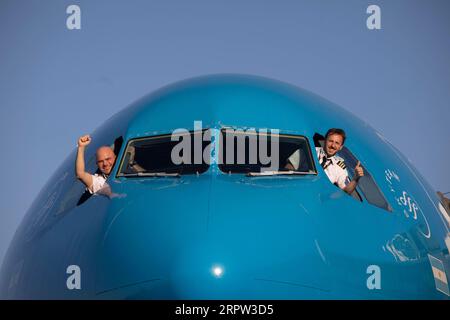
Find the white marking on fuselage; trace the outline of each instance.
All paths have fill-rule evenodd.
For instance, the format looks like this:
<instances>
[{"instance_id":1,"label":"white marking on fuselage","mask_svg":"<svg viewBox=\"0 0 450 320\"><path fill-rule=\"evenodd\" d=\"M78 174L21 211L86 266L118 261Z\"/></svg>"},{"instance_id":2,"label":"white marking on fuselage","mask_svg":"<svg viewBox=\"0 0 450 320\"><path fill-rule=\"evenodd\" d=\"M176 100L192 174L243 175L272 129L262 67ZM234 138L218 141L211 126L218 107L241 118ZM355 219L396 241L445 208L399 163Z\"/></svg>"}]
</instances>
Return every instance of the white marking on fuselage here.
<instances>
[{"instance_id":1,"label":"white marking on fuselage","mask_svg":"<svg viewBox=\"0 0 450 320\"><path fill-rule=\"evenodd\" d=\"M397 156L400 161L406 166L416 179L433 205L437 211L439 210L435 203L429 194L427 190L415 173L409 165L409 164L404 161L403 160L401 156L393 146L393 145L388 142L388 144ZM441 219L448 234L449 230L449 229L442 216ZM425 217L423 214L422 215ZM427 224L428 226L428 221Z\"/></svg>"},{"instance_id":2,"label":"white marking on fuselage","mask_svg":"<svg viewBox=\"0 0 450 320\"><path fill-rule=\"evenodd\" d=\"M317 240L315 239L314 241L318 252L322 260L326 265L327 263L326 259L321 249Z\"/></svg>"}]
</instances>

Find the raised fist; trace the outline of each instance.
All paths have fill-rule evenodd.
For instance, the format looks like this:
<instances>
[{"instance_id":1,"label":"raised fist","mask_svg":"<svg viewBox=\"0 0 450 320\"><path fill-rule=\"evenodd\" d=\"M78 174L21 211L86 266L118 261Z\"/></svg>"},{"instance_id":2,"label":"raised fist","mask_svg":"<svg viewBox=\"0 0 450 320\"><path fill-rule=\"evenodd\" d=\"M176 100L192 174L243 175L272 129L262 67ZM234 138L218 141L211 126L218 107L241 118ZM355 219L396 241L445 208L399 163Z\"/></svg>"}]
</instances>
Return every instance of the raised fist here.
<instances>
[{"instance_id":1,"label":"raised fist","mask_svg":"<svg viewBox=\"0 0 450 320\"><path fill-rule=\"evenodd\" d=\"M78 147L86 147L91 141L91 137L89 135L85 135L81 137L78 140Z\"/></svg>"}]
</instances>

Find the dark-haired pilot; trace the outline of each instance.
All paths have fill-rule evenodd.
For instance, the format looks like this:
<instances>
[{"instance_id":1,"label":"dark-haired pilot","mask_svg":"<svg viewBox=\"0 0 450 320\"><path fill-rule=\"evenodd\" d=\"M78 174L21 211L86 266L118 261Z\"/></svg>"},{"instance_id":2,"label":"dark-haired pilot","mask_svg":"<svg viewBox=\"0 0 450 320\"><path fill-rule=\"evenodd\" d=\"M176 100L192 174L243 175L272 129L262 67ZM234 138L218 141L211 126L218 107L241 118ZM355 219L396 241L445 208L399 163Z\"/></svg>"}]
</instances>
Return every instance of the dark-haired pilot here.
<instances>
[{"instance_id":1,"label":"dark-haired pilot","mask_svg":"<svg viewBox=\"0 0 450 320\"><path fill-rule=\"evenodd\" d=\"M103 188L107 179L113 168L116 158L116 156L112 148L108 146L103 146L97 149L96 154L97 165L99 169L100 173L91 174L85 171L85 165L84 154L85 148L89 145L91 141L91 137L88 135L84 135L78 139L78 145L76 163L76 174L77 178L83 182L91 194L96 193Z\"/></svg>"},{"instance_id":2,"label":"dark-haired pilot","mask_svg":"<svg viewBox=\"0 0 450 320\"><path fill-rule=\"evenodd\" d=\"M316 151L319 162L324 170L329 180L350 195L354 191L360 178L365 175L359 161L354 169L355 173L352 180L350 181L348 176L348 172L344 161L341 157L337 156L337 152L341 150L343 147L346 137L344 130L336 128L332 128L327 131L325 138L324 147L317 147ZM298 170L301 162L301 154L299 150L297 150L288 158L288 162L285 168L289 170Z\"/></svg>"}]
</instances>

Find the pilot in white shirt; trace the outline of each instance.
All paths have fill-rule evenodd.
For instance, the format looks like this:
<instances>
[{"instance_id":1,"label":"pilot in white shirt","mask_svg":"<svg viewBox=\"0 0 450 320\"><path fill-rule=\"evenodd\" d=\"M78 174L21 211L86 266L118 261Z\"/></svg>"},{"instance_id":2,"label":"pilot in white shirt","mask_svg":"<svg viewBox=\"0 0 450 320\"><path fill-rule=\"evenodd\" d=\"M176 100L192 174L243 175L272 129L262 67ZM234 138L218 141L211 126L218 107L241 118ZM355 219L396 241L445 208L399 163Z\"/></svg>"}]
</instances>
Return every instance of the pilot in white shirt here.
<instances>
[{"instance_id":1,"label":"pilot in white shirt","mask_svg":"<svg viewBox=\"0 0 450 320\"><path fill-rule=\"evenodd\" d=\"M91 143L91 137L88 135L84 135L78 139L78 144L76 161L75 166L77 178L84 183L88 191L92 194L99 192L106 186L106 181L114 166L116 157L112 148L108 146L103 146L97 149L96 154L97 165L100 173L91 174L85 171L85 165L84 156L85 148Z\"/></svg>"},{"instance_id":2,"label":"pilot in white shirt","mask_svg":"<svg viewBox=\"0 0 450 320\"><path fill-rule=\"evenodd\" d=\"M343 159L337 155L337 152L341 150L345 141L345 132L341 129L333 128L327 131L325 138L324 147L317 147L316 151L319 162L321 165L330 181L349 194L351 194L355 189L361 176L364 176L364 172L359 161L355 168L355 173L352 180L350 181L347 169ZM285 167L290 170L300 171L304 171L302 163L305 163L305 158L303 150L297 149L288 159L288 163Z\"/></svg>"},{"instance_id":3,"label":"pilot in white shirt","mask_svg":"<svg viewBox=\"0 0 450 320\"><path fill-rule=\"evenodd\" d=\"M335 184L343 190L349 182L348 172L345 165L344 160L340 157L336 155L328 158L323 148L317 146L316 150L319 161L330 181Z\"/></svg>"},{"instance_id":4,"label":"pilot in white shirt","mask_svg":"<svg viewBox=\"0 0 450 320\"><path fill-rule=\"evenodd\" d=\"M325 152L322 147L317 147L316 151L319 162L327 175L330 181L338 186L343 190L349 181L348 176L348 172L345 165L344 160L340 157L336 155L328 158ZM305 159L303 150L298 149L288 158L288 162L291 164L295 171L304 171L304 165L301 165L307 163L302 159Z\"/></svg>"},{"instance_id":5,"label":"pilot in white shirt","mask_svg":"<svg viewBox=\"0 0 450 320\"><path fill-rule=\"evenodd\" d=\"M95 173L96 174L92 175L92 186L85 188L92 194L96 193L103 188L106 182L107 178L107 176L103 174L99 174Z\"/></svg>"}]
</instances>

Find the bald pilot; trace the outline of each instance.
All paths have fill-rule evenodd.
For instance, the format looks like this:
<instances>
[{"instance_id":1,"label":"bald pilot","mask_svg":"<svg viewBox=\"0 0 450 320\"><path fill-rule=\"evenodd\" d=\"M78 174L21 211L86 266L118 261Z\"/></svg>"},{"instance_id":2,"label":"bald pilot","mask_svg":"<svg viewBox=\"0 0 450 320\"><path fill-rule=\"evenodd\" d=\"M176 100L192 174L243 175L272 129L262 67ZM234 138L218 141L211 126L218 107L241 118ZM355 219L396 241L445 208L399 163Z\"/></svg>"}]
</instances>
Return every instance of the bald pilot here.
<instances>
[{"instance_id":1,"label":"bald pilot","mask_svg":"<svg viewBox=\"0 0 450 320\"><path fill-rule=\"evenodd\" d=\"M83 182L86 186L88 191L92 194L98 192L104 185L108 177L111 172L115 162L116 156L112 148L108 146L103 146L97 149L96 156L96 160L98 168L99 168L100 174L96 173L93 175L85 171L84 151L87 145L89 145L92 139L89 135L84 135L78 139L78 145L76 163L76 174L77 178Z\"/></svg>"}]
</instances>

